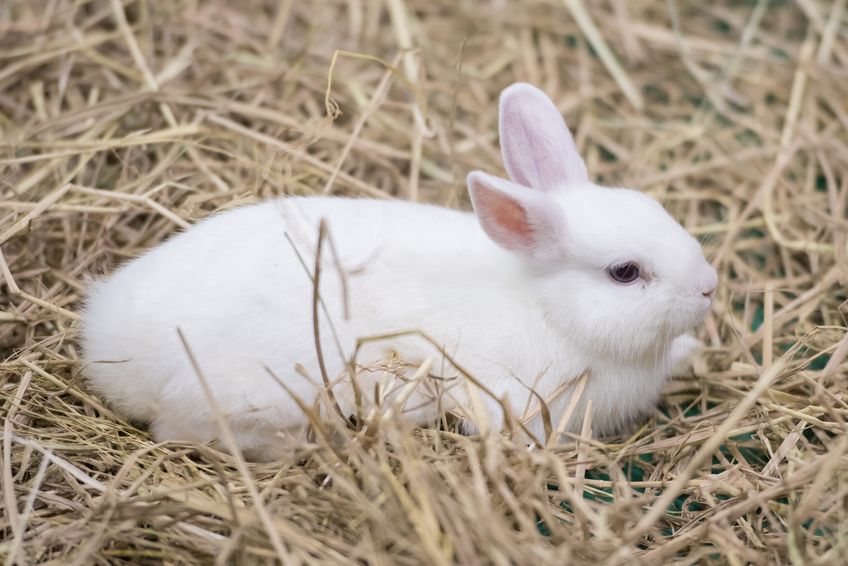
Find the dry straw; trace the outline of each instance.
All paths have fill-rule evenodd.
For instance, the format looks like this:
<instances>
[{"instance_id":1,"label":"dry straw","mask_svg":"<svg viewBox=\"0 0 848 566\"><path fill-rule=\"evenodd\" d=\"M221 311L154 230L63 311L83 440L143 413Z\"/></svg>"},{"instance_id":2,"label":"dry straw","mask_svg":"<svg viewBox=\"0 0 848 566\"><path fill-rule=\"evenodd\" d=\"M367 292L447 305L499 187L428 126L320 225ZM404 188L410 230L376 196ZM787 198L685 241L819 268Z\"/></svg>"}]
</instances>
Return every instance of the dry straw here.
<instances>
[{"instance_id":1,"label":"dry straw","mask_svg":"<svg viewBox=\"0 0 848 566\"><path fill-rule=\"evenodd\" d=\"M0 400L4 420L0 456L0 555L7 564L350 562L374 564L752 563L835 564L848 556L848 485L846 284L848 280L848 7L845 0L686 2L678 0L535 1L329 0L324 2L191 0L6 0L0 4ZM695 362L692 376L671 382L660 408L628 436L592 439L587 418L582 439L554 438L530 446L484 427L480 437L463 437L446 428L417 430L395 420L393 411L329 443L327 423L315 421L317 435L278 463L255 465L204 446L155 445L146 432L118 419L78 379L77 312L88 276L108 270L210 213L275 195L324 193L413 199L467 208L463 179L469 169L499 170L495 103L500 89L517 79L535 83L551 94L565 114L593 174L605 183L634 185L657 196L703 243L722 277L717 302L701 333L709 348Z\"/></svg>"}]
</instances>

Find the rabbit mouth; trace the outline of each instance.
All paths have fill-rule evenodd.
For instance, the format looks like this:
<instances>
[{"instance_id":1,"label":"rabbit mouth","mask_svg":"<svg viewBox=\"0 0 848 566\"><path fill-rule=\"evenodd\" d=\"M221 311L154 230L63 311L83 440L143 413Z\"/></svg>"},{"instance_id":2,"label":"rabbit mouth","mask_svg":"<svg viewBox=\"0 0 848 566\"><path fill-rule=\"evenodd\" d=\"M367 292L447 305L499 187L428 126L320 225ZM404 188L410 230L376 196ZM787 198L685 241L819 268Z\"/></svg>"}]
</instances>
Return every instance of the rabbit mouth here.
<instances>
[{"instance_id":1,"label":"rabbit mouth","mask_svg":"<svg viewBox=\"0 0 848 566\"><path fill-rule=\"evenodd\" d=\"M693 331L702 325L706 316L707 315L712 304L712 300L708 298L702 298L690 312L692 313L687 318L686 324L683 332L688 332Z\"/></svg>"}]
</instances>

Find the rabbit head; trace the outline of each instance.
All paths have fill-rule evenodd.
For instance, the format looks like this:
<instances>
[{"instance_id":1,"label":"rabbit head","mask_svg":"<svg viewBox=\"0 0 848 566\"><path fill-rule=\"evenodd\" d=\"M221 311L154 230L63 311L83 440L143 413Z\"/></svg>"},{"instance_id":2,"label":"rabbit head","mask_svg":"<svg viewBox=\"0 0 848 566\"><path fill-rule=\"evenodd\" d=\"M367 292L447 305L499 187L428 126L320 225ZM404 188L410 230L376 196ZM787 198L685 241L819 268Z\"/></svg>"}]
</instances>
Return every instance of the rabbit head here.
<instances>
[{"instance_id":1,"label":"rabbit head","mask_svg":"<svg viewBox=\"0 0 848 566\"><path fill-rule=\"evenodd\" d=\"M533 86L519 83L504 90L500 99L500 140L504 163L511 181L477 171L468 176L469 193L480 225L492 241L519 256L531 274L532 293L551 323L588 354L635 363L642 359L655 363L675 338L699 325L709 308L717 281L716 271L705 259L699 244L656 200L633 189L600 187L589 180L585 164L559 111L545 94Z\"/></svg>"}]
</instances>

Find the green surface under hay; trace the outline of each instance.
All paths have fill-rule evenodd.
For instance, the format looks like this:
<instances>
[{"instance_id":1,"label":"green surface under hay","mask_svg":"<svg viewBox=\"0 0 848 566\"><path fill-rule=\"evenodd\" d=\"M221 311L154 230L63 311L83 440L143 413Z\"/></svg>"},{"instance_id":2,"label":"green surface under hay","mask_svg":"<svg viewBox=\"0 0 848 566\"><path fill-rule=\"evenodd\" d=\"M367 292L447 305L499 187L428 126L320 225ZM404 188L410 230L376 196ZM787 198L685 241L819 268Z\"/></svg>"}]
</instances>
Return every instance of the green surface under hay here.
<instances>
[{"instance_id":1,"label":"green surface under hay","mask_svg":"<svg viewBox=\"0 0 848 566\"><path fill-rule=\"evenodd\" d=\"M373 564L754 563L835 564L848 555L848 374L846 324L848 266L848 6L844 0L684 2L680 0L590 1L296 0L4 0L0 5L0 408L4 420L0 464L0 554L7 563L190 563L353 562ZM497 95L514 80L533 82L557 100L597 180L634 186L656 195L704 244L722 279L714 307L701 333L709 349L695 361L693 375L670 383L661 407L631 436L528 446L503 434L468 437L385 421L363 433L350 429L339 444L308 442L283 461L255 466L207 447L159 445L106 409L80 379L75 335L86 276L103 272L212 212L276 195L325 193L412 199L468 208L463 177L472 168L501 172L497 141Z\"/></svg>"}]
</instances>

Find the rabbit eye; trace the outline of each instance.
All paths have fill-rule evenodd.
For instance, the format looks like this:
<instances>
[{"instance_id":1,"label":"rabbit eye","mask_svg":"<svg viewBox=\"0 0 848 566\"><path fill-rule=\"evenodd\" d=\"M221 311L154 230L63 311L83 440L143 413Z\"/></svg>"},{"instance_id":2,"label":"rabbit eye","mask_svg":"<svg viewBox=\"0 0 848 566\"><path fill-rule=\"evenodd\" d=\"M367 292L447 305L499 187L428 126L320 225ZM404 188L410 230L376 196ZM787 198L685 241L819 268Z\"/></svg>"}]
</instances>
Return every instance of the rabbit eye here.
<instances>
[{"instance_id":1,"label":"rabbit eye","mask_svg":"<svg viewBox=\"0 0 848 566\"><path fill-rule=\"evenodd\" d=\"M635 281L640 275L640 268L637 263L629 262L619 264L611 267L607 270L611 278L616 282L626 284Z\"/></svg>"}]
</instances>

